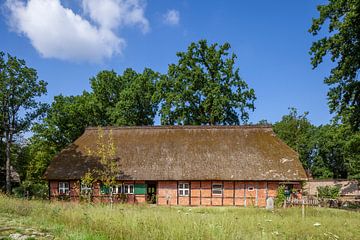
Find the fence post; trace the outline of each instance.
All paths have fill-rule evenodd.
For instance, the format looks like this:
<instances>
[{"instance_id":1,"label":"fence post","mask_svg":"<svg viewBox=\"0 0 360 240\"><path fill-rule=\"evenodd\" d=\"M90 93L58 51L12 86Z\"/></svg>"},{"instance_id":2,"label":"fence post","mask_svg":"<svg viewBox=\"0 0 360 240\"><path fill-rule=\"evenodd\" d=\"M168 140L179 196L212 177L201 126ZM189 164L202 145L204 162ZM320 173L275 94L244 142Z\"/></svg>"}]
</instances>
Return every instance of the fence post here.
<instances>
[{"instance_id":1,"label":"fence post","mask_svg":"<svg viewBox=\"0 0 360 240\"><path fill-rule=\"evenodd\" d=\"M305 216L305 206L303 198L302 200L302 216L303 220Z\"/></svg>"}]
</instances>

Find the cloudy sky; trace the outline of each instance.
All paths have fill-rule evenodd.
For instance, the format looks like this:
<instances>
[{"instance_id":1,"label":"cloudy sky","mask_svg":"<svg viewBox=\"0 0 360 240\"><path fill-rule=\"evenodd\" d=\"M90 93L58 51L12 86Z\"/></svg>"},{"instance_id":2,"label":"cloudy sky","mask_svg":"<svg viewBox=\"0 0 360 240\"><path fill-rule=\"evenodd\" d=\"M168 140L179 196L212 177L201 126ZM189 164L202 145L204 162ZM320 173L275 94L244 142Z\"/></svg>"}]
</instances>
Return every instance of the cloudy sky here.
<instances>
[{"instance_id":1,"label":"cloudy sky","mask_svg":"<svg viewBox=\"0 0 360 240\"><path fill-rule=\"evenodd\" d=\"M324 124L330 121L326 97L327 87L322 83L331 65L327 62L314 71L310 64L309 48L314 39L307 31L311 24L311 18L319 16L315 7L324 1L243 1L175 0L171 1L161 0L30 0L3 0L0 6L0 50L25 60L27 65L37 69L39 78L48 82L48 94L43 100L49 102L58 94L69 95L81 94L83 90L89 90L89 79L101 70L113 69L119 73L129 67L141 72L146 66L165 74L169 63L177 63L176 52L185 50L190 43L205 38L211 43L216 42L220 43L229 42L238 57L237 66L243 79L255 90L257 98L255 112L250 115L250 121L255 122L264 119L275 122L288 112L288 107L297 107L300 112L309 111L311 120L316 124Z\"/></svg>"}]
</instances>

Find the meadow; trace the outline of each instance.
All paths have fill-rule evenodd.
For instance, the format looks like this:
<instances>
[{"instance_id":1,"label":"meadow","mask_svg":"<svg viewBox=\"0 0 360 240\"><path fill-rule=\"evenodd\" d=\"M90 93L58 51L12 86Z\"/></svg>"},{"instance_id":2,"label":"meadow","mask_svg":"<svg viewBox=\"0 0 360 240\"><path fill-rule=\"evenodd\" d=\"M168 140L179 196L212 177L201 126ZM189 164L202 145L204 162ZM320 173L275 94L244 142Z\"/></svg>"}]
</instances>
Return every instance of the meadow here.
<instances>
[{"instance_id":1,"label":"meadow","mask_svg":"<svg viewBox=\"0 0 360 240\"><path fill-rule=\"evenodd\" d=\"M21 234L32 229L34 233L29 239L144 239L353 239L360 239L360 212L321 208L306 208L304 219L299 208L277 209L273 211L255 208L225 207L170 207L143 205L130 205L124 204L114 205L111 209L110 205L96 205L65 202L54 202L16 199L0 195L0 239L9 239L11 231Z\"/></svg>"}]
</instances>

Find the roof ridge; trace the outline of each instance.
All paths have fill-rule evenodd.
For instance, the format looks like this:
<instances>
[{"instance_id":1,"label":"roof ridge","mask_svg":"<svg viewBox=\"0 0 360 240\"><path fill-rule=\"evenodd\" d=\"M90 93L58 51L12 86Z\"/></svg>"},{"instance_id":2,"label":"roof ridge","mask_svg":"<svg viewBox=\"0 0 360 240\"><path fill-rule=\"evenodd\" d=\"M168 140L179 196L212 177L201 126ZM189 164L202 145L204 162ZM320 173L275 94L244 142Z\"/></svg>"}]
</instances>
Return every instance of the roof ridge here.
<instances>
[{"instance_id":1,"label":"roof ridge","mask_svg":"<svg viewBox=\"0 0 360 240\"><path fill-rule=\"evenodd\" d=\"M263 124L251 125L247 124L249 125L164 125L142 126L110 126L100 127L105 130L128 129L244 129L259 129L257 128L264 129L272 129L272 125L268 124L268 125ZM100 126L91 126L86 128L86 130L98 130Z\"/></svg>"}]
</instances>

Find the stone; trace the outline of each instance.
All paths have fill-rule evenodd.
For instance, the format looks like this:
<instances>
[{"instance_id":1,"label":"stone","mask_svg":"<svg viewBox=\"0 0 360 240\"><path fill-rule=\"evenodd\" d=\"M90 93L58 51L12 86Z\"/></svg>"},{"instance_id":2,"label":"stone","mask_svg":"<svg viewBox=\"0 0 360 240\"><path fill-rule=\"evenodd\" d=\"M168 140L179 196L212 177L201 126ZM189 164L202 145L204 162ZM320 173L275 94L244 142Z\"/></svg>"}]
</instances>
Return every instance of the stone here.
<instances>
[{"instance_id":1,"label":"stone","mask_svg":"<svg viewBox=\"0 0 360 240\"><path fill-rule=\"evenodd\" d=\"M268 197L270 198L267 198L266 203L266 209L269 210L273 210L274 208L274 201L272 197Z\"/></svg>"}]
</instances>

